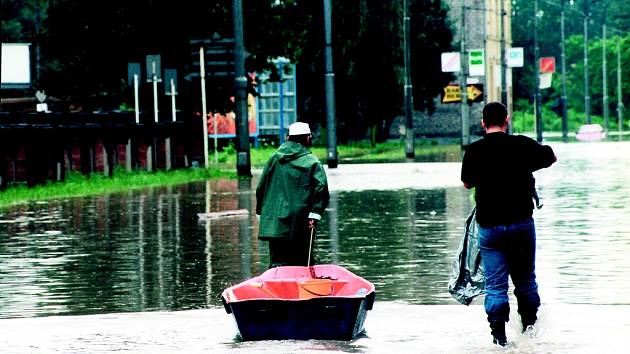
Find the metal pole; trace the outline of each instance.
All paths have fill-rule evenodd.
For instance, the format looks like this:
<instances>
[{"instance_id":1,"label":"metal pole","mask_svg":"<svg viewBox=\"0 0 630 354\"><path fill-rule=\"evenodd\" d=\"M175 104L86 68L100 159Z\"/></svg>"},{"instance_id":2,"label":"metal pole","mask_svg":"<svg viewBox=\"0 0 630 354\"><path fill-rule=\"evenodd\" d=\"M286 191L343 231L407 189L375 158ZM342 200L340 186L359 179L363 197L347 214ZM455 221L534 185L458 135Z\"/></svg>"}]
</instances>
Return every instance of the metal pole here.
<instances>
[{"instance_id":1,"label":"metal pole","mask_svg":"<svg viewBox=\"0 0 630 354\"><path fill-rule=\"evenodd\" d=\"M622 98L622 83L621 76L622 78L621 69L621 35L617 39L617 109L618 121L619 139L622 140L623 126L623 112L624 108Z\"/></svg>"},{"instance_id":2,"label":"metal pole","mask_svg":"<svg viewBox=\"0 0 630 354\"><path fill-rule=\"evenodd\" d=\"M562 92L561 96L560 101L562 112L562 138L563 142L568 142L568 129L567 106L567 97L566 64L566 56L565 49L566 51L565 36L565 15L564 10L565 0L561 0L561 60L562 82Z\"/></svg>"},{"instance_id":3,"label":"metal pole","mask_svg":"<svg viewBox=\"0 0 630 354\"><path fill-rule=\"evenodd\" d=\"M152 63L152 79L153 89L154 109L154 122L157 123L158 121L158 97L157 86L156 65L154 61Z\"/></svg>"},{"instance_id":4,"label":"metal pole","mask_svg":"<svg viewBox=\"0 0 630 354\"><path fill-rule=\"evenodd\" d=\"M541 104L540 83L539 53L538 28L538 0L535 0L534 5L534 42L535 50L534 48L535 56L535 74L536 78L535 83L535 110L536 132L538 142L542 142L543 138L542 134L543 132L543 124Z\"/></svg>"},{"instance_id":5,"label":"metal pole","mask_svg":"<svg viewBox=\"0 0 630 354\"><path fill-rule=\"evenodd\" d=\"M603 104L604 126L605 132L608 133L609 129L609 111L608 107L609 103L607 88L607 57L606 44L606 27L605 21L602 28L602 76ZM604 22L607 15L604 10Z\"/></svg>"},{"instance_id":6,"label":"metal pole","mask_svg":"<svg viewBox=\"0 0 630 354\"><path fill-rule=\"evenodd\" d=\"M139 113L140 115L139 108L139 82L138 84L139 79L137 74L134 74L134 95L135 115L135 123L139 125Z\"/></svg>"},{"instance_id":7,"label":"metal pole","mask_svg":"<svg viewBox=\"0 0 630 354\"><path fill-rule=\"evenodd\" d=\"M591 124L590 107L590 89L589 85L588 62L588 25L589 15L588 4L589 0L585 0L584 3L584 108L585 112L586 124Z\"/></svg>"},{"instance_id":8,"label":"metal pole","mask_svg":"<svg viewBox=\"0 0 630 354\"><path fill-rule=\"evenodd\" d=\"M324 52L325 56L325 87L326 101L327 153L327 163L329 168L336 168L338 164L337 149L336 119L335 104L335 94L332 49L332 28L331 17L332 9L331 0L323 0L324 20L325 44Z\"/></svg>"},{"instance_id":9,"label":"metal pole","mask_svg":"<svg viewBox=\"0 0 630 354\"><path fill-rule=\"evenodd\" d=\"M175 122L176 122L176 106L175 89L174 80L171 78L170 82L171 92L172 113L172 121Z\"/></svg>"},{"instance_id":10,"label":"metal pole","mask_svg":"<svg viewBox=\"0 0 630 354\"><path fill-rule=\"evenodd\" d=\"M462 138L461 145L463 147L467 147L470 143L469 111L468 108L467 85L467 72L468 68L466 50L466 11L465 0L463 0L461 8L460 45L460 64L461 68L460 81L460 93L461 101L460 105L461 111L461 126L462 130L461 137Z\"/></svg>"},{"instance_id":11,"label":"metal pole","mask_svg":"<svg viewBox=\"0 0 630 354\"><path fill-rule=\"evenodd\" d=\"M501 99L502 103L508 106L507 97L506 67L505 58L505 35L504 31L505 26L504 21L505 12L504 7L504 0L500 0L500 10L499 14L500 18L500 55L501 77Z\"/></svg>"},{"instance_id":12,"label":"metal pole","mask_svg":"<svg viewBox=\"0 0 630 354\"><path fill-rule=\"evenodd\" d=\"M283 70L283 64L281 60L277 63L277 68L279 76L278 88L279 104L279 138L280 144L283 144L285 139L284 124L284 94L282 78Z\"/></svg>"},{"instance_id":13,"label":"metal pole","mask_svg":"<svg viewBox=\"0 0 630 354\"><path fill-rule=\"evenodd\" d=\"M409 6L408 0L403 0L403 15L404 47L404 68L405 72L404 87L405 110L406 116L405 152L407 158L414 158L415 154L414 147L413 113L413 87L411 79L410 56L410 19L408 6Z\"/></svg>"},{"instance_id":14,"label":"metal pole","mask_svg":"<svg viewBox=\"0 0 630 354\"><path fill-rule=\"evenodd\" d=\"M243 21L242 0L233 0L234 33L235 73L234 85L235 85L236 122L237 126L236 132L238 142L237 151L237 172L238 176L251 176L250 148L249 143L248 113L247 104L247 79L245 75L245 56L243 26Z\"/></svg>"},{"instance_id":15,"label":"metal pole","mask_svg":"<svg viewBox=\"0 0 630 354\"><path fill-rule=\"evenodd\" d=\"M37 1L36 6L35 32L36 33L35 56L35 83L39 89L40 83L41 59L40 42L40 36L41 16L41 12L40 3L41 2Z\"/></svg>"},{"instance_id":16,"label":"metal pole","mask_svg":"<svg viewBox=\"0 0 630 354\"><path fill-rule=\"evenodd\" d=\"M203 138L204 160L204 166L206 169L209 167L208 154L208 134L207 117L206 96L205 73L205 61L204 59L205 55L204 48L200 47L199 53L200 59L200 80L201 84L202 106L202 110Z\"/></svg>"}]
</instances>

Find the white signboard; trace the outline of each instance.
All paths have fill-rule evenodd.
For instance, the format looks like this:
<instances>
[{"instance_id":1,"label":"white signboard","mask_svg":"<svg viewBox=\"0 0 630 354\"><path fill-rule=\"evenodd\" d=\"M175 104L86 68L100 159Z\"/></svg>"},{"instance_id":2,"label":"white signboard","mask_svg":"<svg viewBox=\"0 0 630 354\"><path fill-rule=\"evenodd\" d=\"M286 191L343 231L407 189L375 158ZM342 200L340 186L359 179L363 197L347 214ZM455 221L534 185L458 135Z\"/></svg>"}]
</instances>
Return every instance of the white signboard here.
<instances>
[{"instance_id":1,"label":"white signboard","mask_svg":"<svg viewBox=\"0 0 630 354\"><path fill-rule=\"evenodd\" d=\"M524 55L523 48L521 47L515 47L511 48L506 49L506 65L509 67L523 67L524 63Z\"/></svg>"},{"instance_id":2,"label":"white signboard","mask_svg":"<svg viewBox=\"0 0 630 354\"><path fill-rule=\"evenodd\" d=\"M460 63L460 52L446 52L441 54L441 68L442 72L459 72L461 64Z\"/></svg>"},{"instance_id":3,"label":"white signboard","mask_svg":"<svg viewBox=\"0 0 630 354\"><path fill-rule=\"evenodd\" d=\"M469 75L472 76L485 76L485 53L483 49L476 49L468 51Z\"/></svg>"},{"instance_id":4,"label":"white signboard","mask_svg":"<svg viewBox=\"0 0 630 354\"><path fill-rule=\"evenodd\" d=\"M1 68L1 84L30 85L31 81L30 64L30 44L24 43L2 43Z\"/></svg>"},{"instance_id":5,"label":"white signboard","mask_svg":"<svg viewBox=\"0 0 630 354\"><path fill-rule=\"evenodd\" d=\"M540 75L540 79L539 88L542 89L550 88L551 87L552 79L552 73L541 73Z\"/></svg>"}]
</instances>

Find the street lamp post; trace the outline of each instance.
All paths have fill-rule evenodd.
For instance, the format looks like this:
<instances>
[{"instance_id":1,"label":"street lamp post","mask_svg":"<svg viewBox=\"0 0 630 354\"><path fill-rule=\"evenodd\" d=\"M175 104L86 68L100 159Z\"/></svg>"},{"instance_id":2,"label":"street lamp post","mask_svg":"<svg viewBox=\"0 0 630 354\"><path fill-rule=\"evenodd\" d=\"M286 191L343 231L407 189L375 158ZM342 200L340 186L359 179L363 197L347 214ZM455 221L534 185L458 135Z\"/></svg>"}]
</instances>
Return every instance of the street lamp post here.
<instances>
[{"instance_id":1,"label":"street lamp post","mask_svg":"<svg viewBox=\"0 0 630 354\"><path fill-rule=\"evenodd\" d=\"M334 78L332 52L332 26L331 19L332 7L331 0L323 0L325 43L324 51L325 59L325 89L326 101L327 153L327 163L329 168L336 168L338 164L337 151L337 147L335 101L335 95Z\"/></svg>"},{"instance_id":2,"label":"street lamp post","mask_svg":"<svg viewBox=\"0 0 630 354\"><path fill-rule=\"evenodd\" d=\"M237 147L237 175L247 177L251 176L248 118L247 99L247 79L245 75L245 61L243 27L242 0L233 0L234 32L235 70L235 77L234 82L235 86L236 122L237 126L236 133L238 142Z\"/></svg>"},{"instance_id":3,"label":"street lamp post","mask_svg":"<svg viewBox=\"0 0 630 354\"><path fill-rule=\"evenodd\" d=\"M621 38L620 35L617 39L617 109L618 121L619 139L622 140L623 126L623 112L624 108L622 98L622 83L621 76L622 78L621 69Z\"/></svg>"},{"instance_id":4,"label":"street lamp post","mask_svg":"<svg viewBox=\"0 0 630 354\"><path fill-rule=\"evenodd\" d=\"M461 134L461 146L464 148L470 144L470 136L469 113L468 106L467 83L468 68L466 50L466 10L465 1L462 1L461 13L460 40L460 94L461 100L460 104L461 124L462 133Z\"/></svg>"},{"instance_id":5,"label":"street lamp post","mask_svg":"<svg viewBox=\"0 0 630 354\"><path fill-rule=\"evenodd\" d=\"M541 143L543 139L542 132L543 128L543 124L541 104L540 83L539 52L538 29L538 0L535 0L534 5L534 34L535 72L536 79L535 82L536 87L535 88L535 113L536 127L537 141Z\"/></svg>"},{"instance_id":6,"label":"street lamp post","mask_svg":"<svg viewBox=\"0 0 630 354\"><path fill-rule=\"evenodd\" d=\"M604 9L604 22L602 26L602 76L603 104L604 126L605 132L608 133L609 127L609 112L608 108L609 102L608 98L607 77L607 63L606 38L606 9Z\"/></svg>"},{"instance_id":7,"label":"street lamp post","mask_svg":"<svg viewBox=\"0 0 630 354\"><path fill-rule=\"evenodd\" d=\"M584 67L584 108L585 112L586 124L591 124L590 107L590 89L589 84L588 61L588 31L589 11L588 6L589 0L585 0L584 3Z\"/></svg>"},{"instance_id":8,"label":"street lamp post","mask_svg":"<svg viewBox=\"0 0 630 354\"><path fill-rule=\"evenodd\" d=\"M405 111L406 114L405 145L406 158L414 158L415 155L414 146L413 115L413 87L411 79L410 58L410 19L409 15L408 2L407 0L403 0L403 20L404 42L404 68L405 72L404 87Z\"/></svg>"},{"instance_id":9,"label":"street lamp post","mask_svg":"<svg viewBox=\"0 0 630 354\"><path fill-rule=\"evenodd\" d=\"M566 56L565 49L566 51L565 36L565 14L564 10L565 0L561 0L561 60L562 82L562 92L560 100L561 107L562 113L562 138L563 142L568 142L568 129L567 106L567 92L566 69Z\"/></svg>"}]
</instances>

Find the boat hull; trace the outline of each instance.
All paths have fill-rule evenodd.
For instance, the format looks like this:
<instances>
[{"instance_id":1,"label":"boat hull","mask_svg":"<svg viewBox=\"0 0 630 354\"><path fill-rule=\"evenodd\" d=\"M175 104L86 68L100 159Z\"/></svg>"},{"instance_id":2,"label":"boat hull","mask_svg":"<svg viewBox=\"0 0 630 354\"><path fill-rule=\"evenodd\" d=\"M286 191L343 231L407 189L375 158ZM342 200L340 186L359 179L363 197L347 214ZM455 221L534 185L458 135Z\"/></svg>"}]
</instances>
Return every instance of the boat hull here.
<instances>
[{"instance_id":1,"label":"boat hull","mask_svg":"<svg viewBox=\"0 0 630 354\"><path fill-rule=\"evenodd\" d=\"M311 267L291 266L273 268L260 275L226 289L222 295L223 306L228 314L232 314L242 340L317 339L350 340L363 331L367 312L372 309L375 298L375 289L373 284L341 267L334 265L316 265Z\"/></svg>"},{"instance_id":2,"label":"boat hull","mask_svg":"<svg viewBox=\"0 0 630 354\"><path fill-rule=\"evenodd\" d=\"M371 293L366 298L342 298L324 297L298 301L280 300L252 300L228 304L224 303L227 312L232 314L236 322L240 336L243 340L316 339L350 340L363 331L367 312L373 305L375 293Z\"/></svg>"}]
</instances>

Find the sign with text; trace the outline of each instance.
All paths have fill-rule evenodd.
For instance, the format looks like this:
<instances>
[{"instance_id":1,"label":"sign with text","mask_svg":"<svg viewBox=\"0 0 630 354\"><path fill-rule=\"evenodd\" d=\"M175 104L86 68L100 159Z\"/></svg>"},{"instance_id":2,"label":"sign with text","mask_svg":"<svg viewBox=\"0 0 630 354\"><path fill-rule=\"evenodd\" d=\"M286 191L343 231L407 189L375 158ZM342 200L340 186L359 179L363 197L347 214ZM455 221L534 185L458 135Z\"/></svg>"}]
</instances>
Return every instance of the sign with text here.
<instances>
[{"instance_id":1,"label":"sign with text","mask_svg":"<svg viewBox=\"0 0 630 354\"><path fill-rule=\"evenodd\" d=\"M485 76L485 53L483 49L475 49L468 52L469 76Z\"/></svg>"},{"instance_id":2,"label":"sign with text","mask_svg":"<svg viewBox=\"0 0 630 354\"><path fill-rule=\"evenodd\" d=\"M460 86L456 84L450 84L444 88L442 95L442 103L446 104L451 103L457 103L461 102L461 94ZM483 84L467 84L467 97L469 103L482 102L484 98L483 91Z\"/></svg>"}]
</instances>

